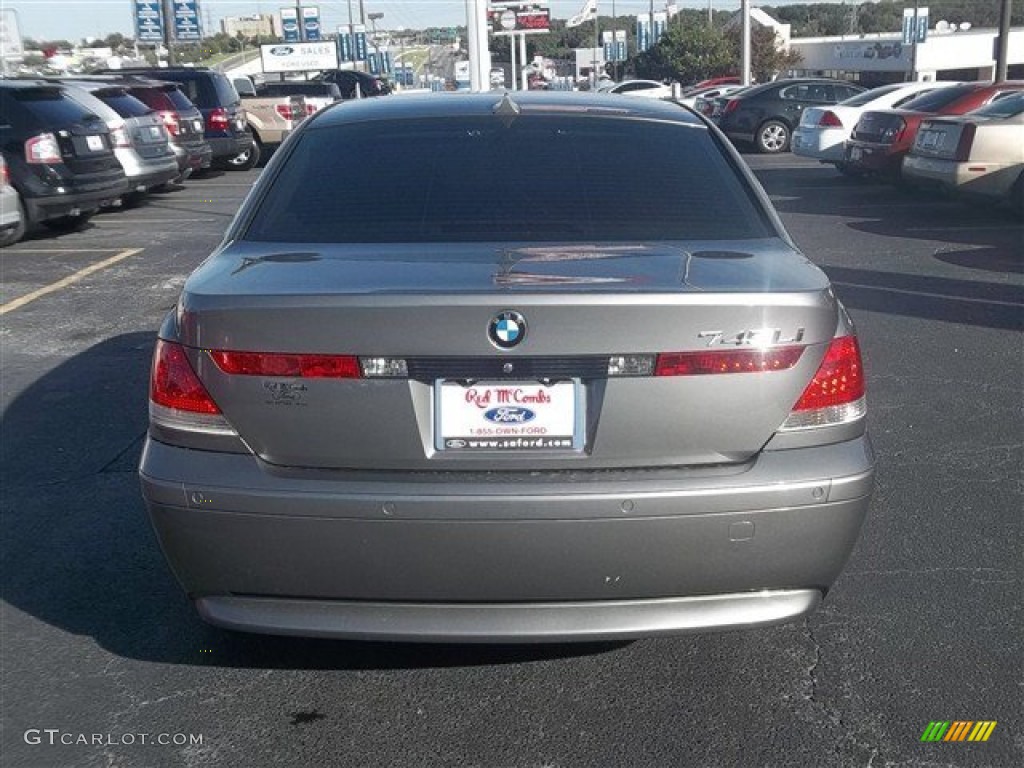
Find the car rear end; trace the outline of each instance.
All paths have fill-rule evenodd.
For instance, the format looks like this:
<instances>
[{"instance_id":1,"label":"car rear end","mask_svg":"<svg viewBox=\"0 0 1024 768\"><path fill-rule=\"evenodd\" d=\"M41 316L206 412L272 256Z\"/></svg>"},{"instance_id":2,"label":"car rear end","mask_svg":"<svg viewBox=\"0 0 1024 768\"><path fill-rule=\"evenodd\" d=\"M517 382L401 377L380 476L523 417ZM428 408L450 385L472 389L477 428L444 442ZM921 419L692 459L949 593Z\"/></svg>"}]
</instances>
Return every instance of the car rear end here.
<instances>
[{"instance_id":1,"label":"car rear end","mask_svg":"<svg viewBox=\"0 0 1024 768\"><path fill-rule=\"evenodd\" d=\"M223 165L250 147L253 141L238 94L231 82L222 74L209 70L201 69L187 70L167 70L159 73L159 77L179 83L184 93L201 111L204 122L204 137L211 149L213 165Z\"/></svg>"},{"instance_id":2,"label":"car rear end","mask_svg":"<svg viewBox=\"0 0 1024 768\"><path fill-rule=\"evenodd\" d=\"M833 107L809 107L803 111L799 125L793 134L791 148L795 155L809 157L828 163L838 163L844 160L845 142L849 135L851 126L844 122L842 108L838 105Z\"/></svg>"},{"instance_id":3,"label":"car rear end","mask_svg":"<svg viewBox=\"0 0 1024 768\"><path fill-rule=\"evenodd\" d=\"M209 168L212 162L212 149L205 139L205 128L203 114L185 95L176 83L161 82L139 83L128 84L130 93L155 111L160 118L168 134L178 167L179 179Z\"/></svg>"},{"instance_id":4,"label":"car rear end","mask_svg":"<svg viewBox=\"0 0 1024 768\"><path fill-rule=\"evenodd\" d=\"M904 160L902 173L908 183L921 186L930 186L967 195L1008 201L1021 183L1024 163L1024 94L1018 94L961 117L936 118L924 121L919 129L912 149Z\"/></svg>"},{"instance_id":5,"label":"car rear end","mask_svg":"<svg viewBox=\"0 0 1024 768\"><path fill-rule=\"evenodd\" d=\"M67 217L80 217L116 200L129 189L122 167L115 155L109 129L103 119L83 108L67 94L66 89L56 84L9 81L0 84L3 112L15 136L5 147L10 179L21 196L29 224Z\"/></svg>"},{"instance_id":6,"label":"car rear end","mask_svg":"<svg viewBox=\"0 0 1024 768\"><path fill-rule=\"evenodd\" d=\"M170 143L170 137L162 117L154 110L119 86L105 86L101 88L91 89L91 93L116 112L124 120L123 131L114 133L115 152L125 169L126 175L136 191L141 193L170 181L179 175L178 162Z\"/></svg>"},{"instance_id":7,"label":"car rear end","mask_svg":"<svg viewBox=\"0 0 1024 768\"><path fill-rule=\"evenodd\" d=\"M854 328L822 273L797 251L736 151L695 117L669 104L604 96L517 94L514 101L484 94L449 100L411 98L328 110L309 119L267 167L217 252L188 281L177 307L160 331L151 384L151 425L139 472L148 509L171 568L206 619L224 627L270 633L429 641L541 641L621 638L772 624L802 615L819 604L855 544L872 490L874 457L865 429L864 373ZM375 162L325 167L321 159L343 151ZM620 173L639 166L651 171L622 194ZM411 193L396 210L392 191L402 178ZM580 204L578 189L596 192Z\"/></svg>"}]
</instances>

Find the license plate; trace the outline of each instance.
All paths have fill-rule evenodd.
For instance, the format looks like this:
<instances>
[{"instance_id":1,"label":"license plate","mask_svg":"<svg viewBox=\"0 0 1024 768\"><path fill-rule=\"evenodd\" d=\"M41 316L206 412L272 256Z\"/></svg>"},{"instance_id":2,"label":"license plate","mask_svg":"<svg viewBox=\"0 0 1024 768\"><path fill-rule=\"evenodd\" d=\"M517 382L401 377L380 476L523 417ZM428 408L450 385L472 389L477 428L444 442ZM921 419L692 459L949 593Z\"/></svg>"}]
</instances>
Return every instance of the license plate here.
<instances>
[{"instance_id":1,"label":"license plate","mask_svg":"<svg viewBox=\"0 0 1024 768\"><path fill-rule=\"evenodd\" d=\"M203 132L203 124L200 120L193 121L193 129L197 132Z\"/></svg>"},{"instance_id":2,"label":"license plate","mask_svg":"<svg viewBox=\"0 0 1024 768\"><path fill-rule=\"evenodd\" d=\"M93 151L102 151L104 148L102 137L97 135L90 135L86 137L86 143L88 148Z\"/></svg>"},{"instance_id":3,"label":"license plate","mask_svg":"<svg viewBox=\"0 0 1024 768\"><path fill-rule=\"evenodd\" d=\"M547 384L539 382L479 382L471 384L440 380L435 383L435 446L438 450L469 452L487 451L510 452L524 452L541 450L582 451L584 439L583 416L583 387L579 380L563 381Z\"/></svg>"},{"instance_id":4,"label":"license plate","mask_svg":"<svg viewBox=\"0 0 1024 768\"><path fill-rule=\"evenodd\" d=\"M156 126L149 126L149 132L151 139L159 139L161 136L161 131L160 127Z\"/></svg>"},{"instance_id":5,"label":"license plate","mask_svg":"<svg viewBox=\"0 0 1024 768\"><path fill-rule=\"evenodd\" d=\"M927 130L922 132L919 141L920 147L926 149L936 149L940 148L943 142L944 135L943 132Z\"/></svg>"}]
</instances>

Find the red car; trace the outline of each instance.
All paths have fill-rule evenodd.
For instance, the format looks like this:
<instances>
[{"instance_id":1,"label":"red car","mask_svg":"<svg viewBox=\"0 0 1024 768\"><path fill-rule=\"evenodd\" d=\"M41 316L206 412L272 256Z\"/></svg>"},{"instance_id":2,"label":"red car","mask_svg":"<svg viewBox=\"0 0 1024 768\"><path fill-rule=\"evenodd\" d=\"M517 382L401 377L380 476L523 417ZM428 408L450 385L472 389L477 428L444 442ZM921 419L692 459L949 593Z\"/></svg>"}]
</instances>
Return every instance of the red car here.
<instances>
[{"instance_id":1,"label":"red car","mask_svg":"<svg viewBox=\"0 0 1024 768\"><path fill-rule=\"evenodd\" d=\"M899 178L902 161L913 145L918 128L924 119L937 115L960 115L978 108L1007 95L1024 89L1024 81L1005 81L1000 83L982 82L962 83L927 92L896 109L865 112L858 121L845 148L845 164L856 172L877 174L893 178Z\"/></svg>"}]
</instances>

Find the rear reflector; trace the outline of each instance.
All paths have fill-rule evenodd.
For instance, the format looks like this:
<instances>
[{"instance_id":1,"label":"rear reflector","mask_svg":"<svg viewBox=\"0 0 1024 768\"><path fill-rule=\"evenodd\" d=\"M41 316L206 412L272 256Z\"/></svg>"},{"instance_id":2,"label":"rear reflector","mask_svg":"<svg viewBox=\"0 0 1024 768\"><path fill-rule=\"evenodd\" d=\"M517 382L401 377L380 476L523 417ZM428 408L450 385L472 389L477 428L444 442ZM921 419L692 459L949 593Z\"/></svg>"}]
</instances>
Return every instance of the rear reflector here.
<instances>
[{"instance_id":1,"label":"rear reflector","mask_svg":"<svg viewBox=\"0 0 1024 768\"><path fill-rule=\"evenodd\" d=\"M181 345L163 340L158 340L154 355L151 373L149 410L151 422L162 427L181 431L198 432L209 434L237 434L221 413L219 408L193 370Z\"/></svg>"},{"instance_id":2,"label":"rear reflector","mask_svg":"<svg viewBox=\"0 0 1024 768\"><path fill-rule=\"evenodd\" d=\"M765 349L720 350L708 351L658 354L655 367L655 376L680 376L714 374L767 372L792 368L799 361L804 349L803 345Z\"/></svg>"},{"instance_id":3,"label":"rear reflector","mask_svg":"<svg viewBox=\"0 0 1024 768\"><path fill-rule=\"evenodd\" d=\"M806 388L781 429L786 430L804 429L841 424L861 418L866 413L865 386L862 362L858 342L855 336L845 336L833 339L812 381Z\"/></svg>"},{"instance_id":4,"label":"rear reflector","mask_svg":"<svg viewBox=\"0 0 1024 768\"><path fill-rule=\"evenodd\" d=\"M209 354L219 369L228 374L306 378L361 378L361 372L358 357L346 355L271 353L241 352L217 350L210 350Z\"/></svg>"}]
</instances>

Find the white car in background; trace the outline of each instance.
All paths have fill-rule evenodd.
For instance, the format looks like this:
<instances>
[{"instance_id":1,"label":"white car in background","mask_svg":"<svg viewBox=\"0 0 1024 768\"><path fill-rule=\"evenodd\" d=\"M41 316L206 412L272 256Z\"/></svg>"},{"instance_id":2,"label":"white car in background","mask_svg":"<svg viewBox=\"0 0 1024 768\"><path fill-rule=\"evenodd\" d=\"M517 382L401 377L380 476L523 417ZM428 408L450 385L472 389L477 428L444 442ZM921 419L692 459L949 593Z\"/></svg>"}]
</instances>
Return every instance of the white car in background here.
<instances>
[{"instance_id":1,"label":"white car in background","mask_svg":"<svg viewBox=\"0 0 1024 768\"><path fill-rule=\"evenodd\" d=\"M842 172L847 172L844 162L844 147L862 113L872 110L896 108L926 91L957 84L952 82L923 81L910 83L899 83L881 86L870 90L834 105L804 109L800 123L792 136L791 149L793 154L817 159L823 163L832 163Z\"/></svg>"},{"instance_id":2,"label":"white car in background","mask_svg":"<svg viewBox=\"0 0 1024 768\"><path fill-rule=\"evenodd\" d=\"M708 87L692 91L686 93L680 98L676 100L679 103L692 108L697 109L697 102L700 100L709 101L717 97L727 95L744 87L738 84L722 84Z\"/></svg>"},{"instance_id":3,"label":"white car in background","mask_svg":"<svg viewBox=\"0 0 1024 768\"><path fill-rule=\"evenodd\" d=\"M650 80L628 80L614 85L607 89L608 93L633 96L639 96L664 99L671 98L672 94L672 87L661 82Z\"/></svg>"},{"instance_id":4,"label":"white car in background","mask_svg":"<svg viewBox=\"0 0 1024 768\"><path fill-rule=\"evenodd\" d=\"M19 194L10 183L5 159L0 154L0 247L5 247L19 241L26 232L26 224Z\"/></svg>"}]
</instances>

